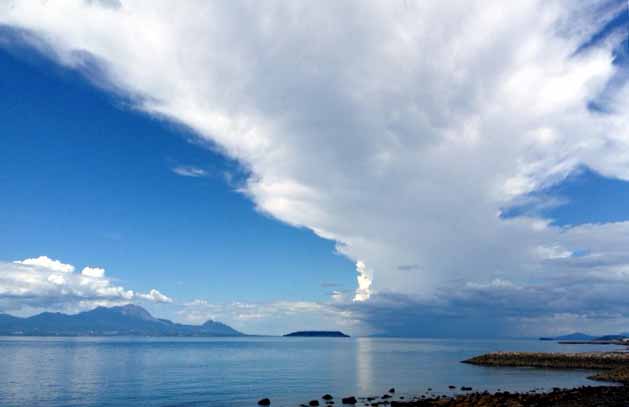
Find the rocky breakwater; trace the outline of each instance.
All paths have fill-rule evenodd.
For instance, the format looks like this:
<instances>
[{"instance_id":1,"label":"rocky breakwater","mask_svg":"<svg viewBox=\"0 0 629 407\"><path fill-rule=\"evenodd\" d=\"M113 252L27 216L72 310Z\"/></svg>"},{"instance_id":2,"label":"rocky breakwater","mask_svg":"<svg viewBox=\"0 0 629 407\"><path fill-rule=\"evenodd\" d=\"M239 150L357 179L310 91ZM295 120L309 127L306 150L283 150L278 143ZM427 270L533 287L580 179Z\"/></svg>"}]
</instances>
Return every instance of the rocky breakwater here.
<instances>
[{"instance_id":1,"label":"rocky breakwater","mask_svg":"<svg viewBox=\"0 0 629 407\"><path fill-rule=\"evenodd\" d=\"M551 369L574 369L603 370L604 372L589 377L594 380L601 380L629 384L629 352L596 352L562 353L516 352L497 352L482 355L463 361L463 363L486 366L523 367L531 367Z\"/></svg>"}]
</instances>

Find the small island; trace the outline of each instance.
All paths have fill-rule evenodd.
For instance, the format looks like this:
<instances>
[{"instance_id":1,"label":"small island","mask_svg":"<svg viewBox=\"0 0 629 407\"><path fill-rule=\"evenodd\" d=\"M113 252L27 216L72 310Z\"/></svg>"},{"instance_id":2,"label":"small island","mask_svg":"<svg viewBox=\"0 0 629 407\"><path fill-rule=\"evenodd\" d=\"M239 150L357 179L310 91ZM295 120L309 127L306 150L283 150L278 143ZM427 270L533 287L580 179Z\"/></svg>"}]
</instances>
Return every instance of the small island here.
<instances>
[{"instance_id":1,"label":"small island","mask_svg":"<svg viewBox=\"0 0 629 407\"><path fill-rule=\"evenodd\" d=\"M350 336L345 334L340 331L297 331L284 335L284 337L338 337L349 338Z\"/></svg>"}]
</instances>

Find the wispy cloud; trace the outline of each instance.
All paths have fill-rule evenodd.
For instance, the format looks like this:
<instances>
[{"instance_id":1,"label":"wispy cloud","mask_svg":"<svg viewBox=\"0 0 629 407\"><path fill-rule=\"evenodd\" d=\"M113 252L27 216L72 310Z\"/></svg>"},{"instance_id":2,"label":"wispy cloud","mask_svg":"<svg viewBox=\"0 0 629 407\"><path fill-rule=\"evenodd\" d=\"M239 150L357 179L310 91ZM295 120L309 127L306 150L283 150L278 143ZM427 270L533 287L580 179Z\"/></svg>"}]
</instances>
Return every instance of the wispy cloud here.
<instances>
[{"instance_id":1,"label":"wispy cloud","mask_svg":"<svg viewBox=\"0 0 629 407\"><path fill-rule=\"evenodd\" d=\"M197 167L191 166L177 166L172 169L173 173L181 176L190 177L206 177L208 174L206 170Z\"/></svg>"}]
</instances>

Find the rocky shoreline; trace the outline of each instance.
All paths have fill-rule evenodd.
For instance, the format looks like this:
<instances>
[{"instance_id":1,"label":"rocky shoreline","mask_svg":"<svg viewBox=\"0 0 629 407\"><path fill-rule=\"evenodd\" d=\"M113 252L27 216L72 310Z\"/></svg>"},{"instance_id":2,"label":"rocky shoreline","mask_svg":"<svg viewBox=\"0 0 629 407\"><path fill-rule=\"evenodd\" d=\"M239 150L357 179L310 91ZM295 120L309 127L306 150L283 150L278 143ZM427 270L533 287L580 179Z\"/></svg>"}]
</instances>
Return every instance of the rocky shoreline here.
<instances>
[{"instance_id":1,"label":"rocky shoreline","mask_svg":"<svg viewBox=\"0 0 629 407\"><path fill-rule=\"evenodd\" d=\"M346 406L421 407L435 406L450 407L469 407L473 406L496 407L544 407L548 406L563 407L629 407L629 352L615 351L609 352L557 353L521 352L498 352L482 355L463 361L463 363L486 366L527 367L562 369L584 369L602 371L588 378L595 380L621 383L616 386L587 386L571 389L554 389L550 392L541 392L535 389L525 393L510 392L506 391L493 393L473 391L470 387L462 386L458 388L452 385L449 389L462 394L448 395L435 395L431 389L421 396L412 397L396 396L394 387L378 397L346 397L335 400L332 395L326 394L319 400L312 400L301 405L302 407L323 406L332 407L336 405ZM271 405L270 400L264 399L260 405Z\"/></svg>"},{"instance_id":2,"label":"rocky shoreline","mask_svg":"<svg viewBox=\"0 0 629 407\"><path fill-rule=\"evenodd\" d=\"M555 389L550 392L537 392L533 390L527 393L499 392L494 393L465 391L461 394L452 396L424 395L417 397L407 398L390 393L377 397L346 397L335 400L332 395L327 394L318 399L303 403L300 407L368 406L373 407L470 407L475 406L484 407L629 407L629 386L585 386L573 389ZM270 406L271 402L267 398L259 401L259 405Z\"/></svg>"},{"instance_id":3,"label":"rocky shoreline","mask_svg":"<svg viewBox=\"0 0 629 407\"><path fill-rule=\"evenodd\" d=\"M494 407L624 407L629 406L629 388L625 386L605 386L593 387L589 386L575 389L562 390L558 389L548 393L521 393L499 392L495 393L479 392L451 397L440 397L428 399L418 399L407 401L397 401L389 403L391 407L426 407L430 406L453 407L469 407L473 406Z\"/></svg>"}]
</instances>

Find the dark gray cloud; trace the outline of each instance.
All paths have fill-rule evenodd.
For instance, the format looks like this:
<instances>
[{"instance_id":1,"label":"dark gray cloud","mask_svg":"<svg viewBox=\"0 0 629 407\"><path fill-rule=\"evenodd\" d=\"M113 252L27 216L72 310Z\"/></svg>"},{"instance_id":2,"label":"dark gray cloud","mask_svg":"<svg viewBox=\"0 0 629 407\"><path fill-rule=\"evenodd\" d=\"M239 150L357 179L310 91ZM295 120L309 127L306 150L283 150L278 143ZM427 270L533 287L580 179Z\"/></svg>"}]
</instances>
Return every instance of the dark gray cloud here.
<instances>
[{"instance_id":1,"label":"dark gray cloud","mask_svg":"<svg viewBox=\"0 0 629 407\"><path fill-rule=\"evenodd\" d=\"M405 265L398 265L397 268L398 270L403 271L410 271L417 270L421 267L420 266L419 264L409 264Z\"/></svg>"},{"instance_id":2,"label":"dark gray cloud","mask_svg":"<svg viewBox=\"0 0 629 407\"><path fill-rule=\"evenodd\" d=\"M616 279L609 279L607 275L590 274L585 276L567 271L533 283L519 285L505 280L498 279L484 283L470 283L452 286L439 290L437 295L427 299L392 293L374 294L368 301L334 304L339 311L351 312L352 317L367 325L372 333L403 336L441 337L446 336L464 337L533 336L577 330L590 330L604 334L606 329L615 329L619 332L629 329L627 314L629 310L629 275Z\"/></svg>"},{"instance_id":3,"label":"dark gray cloud","mask_svg":"<svg viewBox=\"0 0 629 407\"><path fill-rule=\"evenodd\" d=\"M119 0L83 0L89 5L95 5L111 9L118 9L122 7L122 2Z\"/></svg>"}]
</instances>

